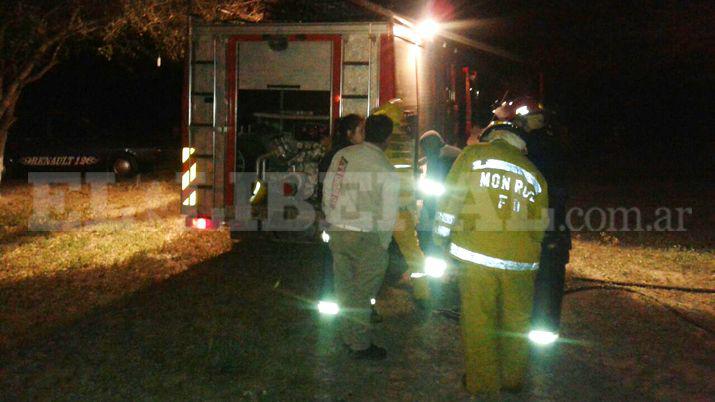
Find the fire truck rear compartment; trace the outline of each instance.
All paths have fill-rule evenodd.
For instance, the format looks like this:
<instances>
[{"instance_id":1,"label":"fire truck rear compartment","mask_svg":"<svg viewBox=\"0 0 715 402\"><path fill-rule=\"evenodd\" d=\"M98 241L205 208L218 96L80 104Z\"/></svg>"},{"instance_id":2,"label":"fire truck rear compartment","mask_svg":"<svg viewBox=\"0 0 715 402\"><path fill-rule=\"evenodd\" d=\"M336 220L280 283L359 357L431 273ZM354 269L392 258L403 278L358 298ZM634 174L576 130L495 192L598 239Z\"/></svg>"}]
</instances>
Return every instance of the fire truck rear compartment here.
<instances>
[{"instance_id":1,"label":"fire truck rear compartment","mask_svg":"<svg viewBox=\"0 0 715 402\"><path fill-rule=\"evenodd\" d=\"M317 142L330 135L330 91L307 91L282 88L278 89L254 90L238 90L238 124L237 149L236 172L250 172L255 171L255 163L257 158L268 150L268 143L273 139L279 136L288 136L298 141L310 141Z\"/></svg>"}]
</instances>

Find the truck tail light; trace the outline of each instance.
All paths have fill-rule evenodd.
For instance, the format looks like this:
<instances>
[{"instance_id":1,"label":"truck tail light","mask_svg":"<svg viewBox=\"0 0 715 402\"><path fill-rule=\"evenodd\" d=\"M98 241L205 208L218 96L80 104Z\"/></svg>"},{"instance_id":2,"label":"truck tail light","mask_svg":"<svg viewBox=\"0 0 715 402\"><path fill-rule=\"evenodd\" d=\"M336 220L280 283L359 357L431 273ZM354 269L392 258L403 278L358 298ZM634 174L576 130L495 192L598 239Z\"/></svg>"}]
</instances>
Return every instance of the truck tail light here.
<instances>
[{"instance_id":1,"label":"truck tail light","mask_svg":"<svg viewBox=\"0 0 715 402\"><path fill-rule=\"evenodd\" d=\"M202 230L203 230L207 229L208 225L207 219L203 218L196 218L192 220L192 226L197 229Z\"/></svg>"},{"instance_id":2,"label":"truck tail light","mask_svg":"<svg viewBox=\"0 0 715 402\"><path fill-rule=\"evenodd\" d=\"M214 229L218 226L216 224L211 218L203 217L188 217L187 220L187 226L193 229L201 230L205 230Z\"/></svg>"}]
</instances>

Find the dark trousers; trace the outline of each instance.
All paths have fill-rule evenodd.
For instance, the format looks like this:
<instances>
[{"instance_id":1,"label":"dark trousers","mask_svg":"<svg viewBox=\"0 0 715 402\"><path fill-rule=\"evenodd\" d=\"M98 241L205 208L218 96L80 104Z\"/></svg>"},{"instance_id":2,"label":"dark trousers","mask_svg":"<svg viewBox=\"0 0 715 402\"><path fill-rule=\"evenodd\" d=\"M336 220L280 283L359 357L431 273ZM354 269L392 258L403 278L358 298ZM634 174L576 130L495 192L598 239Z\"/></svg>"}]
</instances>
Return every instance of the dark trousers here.
<instances>
[{"instance_id":1,"label":"dark trousers","mask_svg":"<svg viewBox=\"0 0 715 402\"><path fill-rule=\"evenodd\" d=\"M551 248L546 244L542 248L542 252L540 260L540 266L535 279L535 290L532 320L533 327L554 332L559 332L565 277L565 267L568 260L568 249L556 246Z\"/></svg>"},{"instance_id":2,"label":"dark trousers","mask_svg":"<svg viewBox=\"0 0 715 402\"><path fill-rule=\"evenodd\" d=\"M329 244L324 244L323 251L323 281L322 290L320 295L322 299L330 299L335 297L334 292L334 284L333 261L332 254L328 245Z\"/></svg>"}]
</instances>

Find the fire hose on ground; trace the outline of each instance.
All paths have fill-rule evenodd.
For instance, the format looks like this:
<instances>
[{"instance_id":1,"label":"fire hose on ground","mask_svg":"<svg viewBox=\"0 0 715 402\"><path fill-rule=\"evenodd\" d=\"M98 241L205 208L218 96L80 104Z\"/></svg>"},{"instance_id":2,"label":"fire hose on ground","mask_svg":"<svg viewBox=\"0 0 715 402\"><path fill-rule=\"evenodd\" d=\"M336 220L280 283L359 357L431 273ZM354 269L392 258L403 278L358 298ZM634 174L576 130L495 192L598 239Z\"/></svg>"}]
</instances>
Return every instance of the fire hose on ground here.
<instances>
[{"instance_id":1,"label":"fire hose on ground","mask_svg":"<svg viewBox=\"0 0 715 402\"><path fill-rule=\"evenodd\" d=\"M612 281L586 277L572 276L572 280L595 283L596 285L583 286L564 289L564 296L570 295L581 292L598 290L603 291L621 291L636 294L656 303L685 322L698 328L709 334L715 334L714 330L698 322L681 311L656 298L636 289L632 287L649 289L675 291L690 293L712 294L715 293L715 289L683 287L629 282ZM437 311L447 318L458 321L459 319L459 312L447 309L441 309Z\"/></svg>"},{"instance_id":2,"label":"fire hose on ground","mask_svg":"<svg viewBox=\"0 0 715 402\"><path fill-rule=\"evenodd\" d=\"M681 311L654 297L640 291L632 288L633 287L649 289L675 291L690 293L712 294L715 293L715 289L699 288L695 288L650 284L604 280L586 277L575 276L571 279L585 282L598 283L595 285L585 286L565 289L564 296L580 292L597 290L608 291L621 291L639 295L658 304L682 320L710 334L715 334L715 330L707 327L693 319Z\"/></svg>"},{"instance_id":3,"label":"fire hose on ground","mask_svg":"<svg viewBox=\"0 0 715 402\"><path fill-rule=\"evenodd\" d=\"M602 283L610 286L633 287L637 287L651 289L666 290L679 291L691 293L700 293L711 294L715 293L715 289L699 288L684 287L664 285L649 284L630 282L625 282L606 280L586 277L574 276L570 278L586 282Z\"/></svg>"}]
</instances>

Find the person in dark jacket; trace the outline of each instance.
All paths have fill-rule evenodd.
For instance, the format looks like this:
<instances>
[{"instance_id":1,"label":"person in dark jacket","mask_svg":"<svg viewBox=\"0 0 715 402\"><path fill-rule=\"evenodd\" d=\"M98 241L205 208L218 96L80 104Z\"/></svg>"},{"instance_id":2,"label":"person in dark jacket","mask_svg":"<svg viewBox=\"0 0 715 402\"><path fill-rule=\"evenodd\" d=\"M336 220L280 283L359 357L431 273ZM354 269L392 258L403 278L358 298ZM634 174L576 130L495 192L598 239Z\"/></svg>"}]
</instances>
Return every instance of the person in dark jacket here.
<instances>
[{"instance_id":1,"label":"person in dark jacket","mask_svg":"<svg viewBox=\"0 0 715 402\"><path fill-rule=\"evenodd\" d=\"M350 145L358 144L364 142L364 118L356 114L349 114L337 120L335 128L331 141L330 149L325 155L319 164L319 171L323 173L327 172L333 157L337 152Z\"/></svg>"},{"instance_id":2,"label":"person in dark jacket","mask_svg":"<svg viewBox=\"0 0 715 402\"><path fill-rule=\"evenodd\" d=\"M526 138L528 157L545 177L549 187L549 200L550 218L549 227L544 236L539 270L536 277L531 338L537 344L549 344L558 338L565 279L565 267L569 260L569 252L571 248L571 235L566 223L566 205L568 197L566 174L569 169L566 152L562 143L548 123L548 114L541 104L527 99L514 103L513 122L527 133Z\"/></svg>"},{"instance_id":3,"label":"person in dark jacket","mask_svg":"<svg viewBox=\"0 0 715 402\"><path fill-rule=\"evenodd\" d=\"M433 223L435 218L436 206L440 197L445 190L443 183L452 165L462 150L456 147L446 144L441 135L436 130L429 130L420 136L419 143L424 155L420 162L426 165L425 175L418 182L419 197L423 200L423 206L420 212L419 222L417 228L420 245L424 251L428 251L431 246Z\"/></svg>"}]
</instances>

